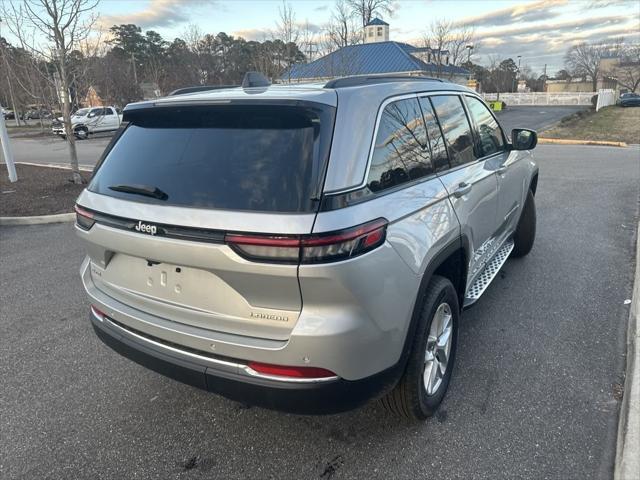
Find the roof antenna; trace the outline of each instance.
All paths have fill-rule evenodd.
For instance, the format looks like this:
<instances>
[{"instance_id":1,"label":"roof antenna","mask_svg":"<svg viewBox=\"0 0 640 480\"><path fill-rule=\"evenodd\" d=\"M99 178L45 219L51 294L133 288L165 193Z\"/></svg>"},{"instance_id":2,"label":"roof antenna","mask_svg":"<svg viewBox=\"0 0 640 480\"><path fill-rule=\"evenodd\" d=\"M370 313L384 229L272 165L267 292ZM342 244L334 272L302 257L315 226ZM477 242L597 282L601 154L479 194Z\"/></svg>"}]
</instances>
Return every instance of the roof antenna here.
<instances>
[{"instance_id":1,"label":"roof antenna","mask_svg":"<svg viewBox=\"0 0 640 480\"><path fill-rule=\"evenodd\" d=\"M263 87L267 87L271 85L271 83L262 73L253 71L249 71L244 76L242 84L242 88Z\"/></svg>"}]
</instances>

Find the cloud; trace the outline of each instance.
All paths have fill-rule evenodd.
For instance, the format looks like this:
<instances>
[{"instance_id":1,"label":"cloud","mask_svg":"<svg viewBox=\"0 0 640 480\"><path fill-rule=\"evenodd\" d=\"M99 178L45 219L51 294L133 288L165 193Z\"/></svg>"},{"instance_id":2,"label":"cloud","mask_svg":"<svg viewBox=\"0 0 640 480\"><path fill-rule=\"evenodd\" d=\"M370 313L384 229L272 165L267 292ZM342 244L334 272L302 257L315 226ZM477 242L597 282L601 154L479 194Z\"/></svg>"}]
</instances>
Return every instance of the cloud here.
<instances>
[{"instance_id":1,"label":"cloud","mask_svg":"<svg viewBox=\"0 0 640 480\"><path fill-rule=\"evenodd\" d=\"M274 35L272 30L267 28L254 28L250 29L244 29L231 32L234 37L241 37L247 40L252 41L262 41L270 38Z\"/></svg>"},{"instance_id":2,"label":"cloud","mask_svg":"<svg viewBox=\"0 0 640 480\"><path fill-rule=\"evenodd\" d=\"M521 25L509 25L502 27L496 27L489 29L481 29L476 31L476 35L480 38L487 36L493 37L498 36L522 34L523 35L545 33L560 33L582 31L586 29L608 25L622 24L629 21L629 17L625 15L611 15L609 16L604 16L574 19L570 20L552 22L520 24Z\"/></svg>"},{"instance_id":3,"label":"cloud","mask_svg":"<svg viewBox=\"0 0 640 480\"><path fill-rule=\"evenodd\" d=\"M113 25L126 24L134 24L144 28L172 26L178 24L189 21L190 17L189 10L193 8L204 4L209 5L215 4L217 0L149 0L148 4L145 9L130 13L118 15L108 15L100 17L100 24L107 29Z\"/></svg>"},{"instance_id":4,"label":"cloud","mask_svg":"<svg viewBox=\"0 0 640 480\"><path fill-rule=\"evenodd\" d=\"M454 24L458 26L468 25L473 27L490 26L509 24L516 22L527 22L543 20L548 20L559 15L554 9L559 6L567 4L569 0L538 0L534 2L514 5L506 8L491 11L481 15L470 17L465 17Z\"/></svg>"}]
</instances>

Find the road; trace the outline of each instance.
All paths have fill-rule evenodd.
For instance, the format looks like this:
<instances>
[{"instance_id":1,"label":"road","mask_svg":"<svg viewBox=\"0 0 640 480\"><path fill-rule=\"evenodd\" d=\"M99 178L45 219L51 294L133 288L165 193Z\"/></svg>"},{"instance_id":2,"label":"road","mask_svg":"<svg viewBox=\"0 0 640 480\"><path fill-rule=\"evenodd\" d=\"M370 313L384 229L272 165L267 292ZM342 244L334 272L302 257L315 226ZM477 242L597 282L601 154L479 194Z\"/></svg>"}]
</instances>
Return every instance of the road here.
<instances>
[{"instance_id":1,"label":"road","mask_svg":"<svg viewBox=\"0 0 640 480\"><path fill-rule=\"evenodd\" d=\"M508 106L507 109L497 113L497 117L505 130L509 135L513 128L529 128L537 131L541 131L565 117L579 111L585 110L589 107L583 106Z\"/></svg>"},{"instance_id":2,"label":"road","mask_svg":"<svg viewBox=\"0 0 640 480\"><path fill-rule=\"evenodd\" d=\"M477 305L463 314L457 360L451 387L438 415L424 423L413 423L390 416L375 403L353 412L328 417L303 417L247 407L173 381L128 361L98 342L89 324L87 303L77 272L84 253L69 224L0 228L0 416L2 420L0 478L140 478L144 479L265 478L350 479L354 478L539 479L611 479L619 403L614 392L623 372L625 331L629 307L623 301L631 297L635 226L637 222L640 179L640 149L541 145L536 150L541 170L538 191L538 236L533 250L527 258L509 261Z\"/></svg>"},{"instance_id":3,"label":"road","mask_svg":"<svg viewBox=\"0 0 640 480\"><path fill-rule=\"evenodd\" d=\"M585 107L564 106L542 107L518 106L520 107L510 107L506 110L498 113L498 117L506 132L510 133L511 129L517 127L524 127L539 130L558 121L563 117L585 108ZM12 138L12 144L16 161L25 162L59 164L68 164L69 153L66 142L56 137L38 137L28 138ZM95 164L110 140L110 136L104 134L100 137L96 137L76 142L79 162L82 166L91 167Z\"/></svg>"}]
</instances>

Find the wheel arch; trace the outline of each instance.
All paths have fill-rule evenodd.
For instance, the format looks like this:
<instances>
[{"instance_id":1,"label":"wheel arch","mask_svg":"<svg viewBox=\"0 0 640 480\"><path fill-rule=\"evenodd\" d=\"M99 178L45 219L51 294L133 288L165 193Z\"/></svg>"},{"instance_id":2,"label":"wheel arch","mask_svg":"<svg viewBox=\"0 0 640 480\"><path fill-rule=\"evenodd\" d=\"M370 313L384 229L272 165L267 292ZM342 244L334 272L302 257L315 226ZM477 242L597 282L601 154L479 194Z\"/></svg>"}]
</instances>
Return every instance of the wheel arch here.
<instances>
[{"instance_id":1,"label":"wheel arch","mask_svg":"<svg viewBox=\"0 0 640 480\"><path fill-rule=\"evenodd\" d=\"M468 250L470 243L465 235L461 235L440 249L429 263L421 279L419 288L414 303L412 315L409 327L405 338L400 361L402 365L401 371L403 372L410 354L412 342L417 327L423 301L428 286L434 275L439 275L447 278L452 281L458 293L459 307L462 311L467 276L469 252Z\"/></svg>"}]
</instances>

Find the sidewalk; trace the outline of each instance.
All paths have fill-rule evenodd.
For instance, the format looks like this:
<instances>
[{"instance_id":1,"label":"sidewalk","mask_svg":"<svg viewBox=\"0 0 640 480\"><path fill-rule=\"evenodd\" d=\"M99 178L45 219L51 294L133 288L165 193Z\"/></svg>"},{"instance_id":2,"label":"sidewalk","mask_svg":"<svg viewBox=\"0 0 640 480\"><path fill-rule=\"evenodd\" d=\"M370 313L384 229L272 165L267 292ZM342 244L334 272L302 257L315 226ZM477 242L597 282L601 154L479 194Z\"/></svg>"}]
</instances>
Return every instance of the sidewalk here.
<instances>
[{"instance_id":1,"label":"sidewalk","mask_svg":"<svg viewBox=\"0 0 640 480\"><path fill-rule=\"evenodd\" d=\"M627 375L625 381L625 390L620 414L615 473L614 480L640 480L640 355L638 355L638 346L640 342L640 332L638 328L638 322L640 315L640 225L638 231L634 288L630 313L627 344Z\"/></svg>"}]
</instances>

